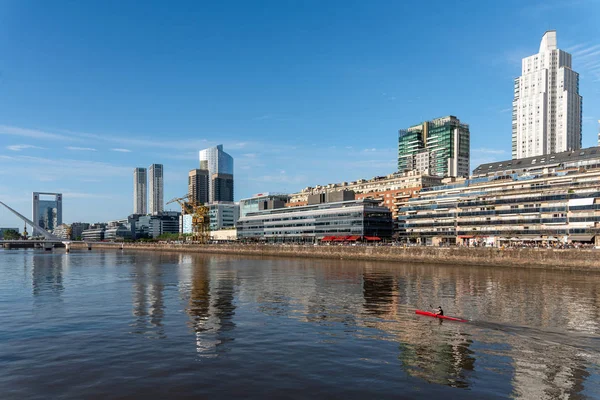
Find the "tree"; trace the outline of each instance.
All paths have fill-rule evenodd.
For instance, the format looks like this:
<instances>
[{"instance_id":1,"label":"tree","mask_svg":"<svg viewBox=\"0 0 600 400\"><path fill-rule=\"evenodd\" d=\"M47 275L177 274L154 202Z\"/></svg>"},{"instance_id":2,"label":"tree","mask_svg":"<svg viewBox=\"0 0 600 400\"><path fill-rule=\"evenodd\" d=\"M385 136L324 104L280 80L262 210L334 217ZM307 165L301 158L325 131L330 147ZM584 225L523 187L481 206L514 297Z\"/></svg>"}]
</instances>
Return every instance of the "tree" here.
<instances>
[{"instance_id":1,"label":"tree","mask_svg":"<svg viewBox=\"0 0 600 400\"><path fill-rule=\"evenodd\" d=\"M19 232L11 229L4 231L3 236L4 240L17 240L21 239L21 236Z\"/></svg>"}]
</instances>

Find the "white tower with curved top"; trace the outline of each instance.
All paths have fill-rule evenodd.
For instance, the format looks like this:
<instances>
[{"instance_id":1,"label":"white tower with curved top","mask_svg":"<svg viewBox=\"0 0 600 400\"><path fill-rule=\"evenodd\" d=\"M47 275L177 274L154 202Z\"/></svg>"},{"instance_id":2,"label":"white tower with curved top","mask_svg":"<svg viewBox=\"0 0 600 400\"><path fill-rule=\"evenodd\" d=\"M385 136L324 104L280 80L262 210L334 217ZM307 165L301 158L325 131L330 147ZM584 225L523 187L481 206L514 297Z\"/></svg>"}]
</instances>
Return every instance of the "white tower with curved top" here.
<instances>
[{"instance_id":1,"label":"white tower with curved top","mask_svg":"<svg viewBox=\"0 0 600 400\"><path fill-rule=\"evenodd\" d=\"M582 115L582 98L579 94L579 74L571 69L571 54L557 48L557 40L556 31L552 30L543 35L538 53L522 59L522 75L515 79L512 124L512 158L516 159L580 149L581 145Z\"/></svg>"}]
</instances>

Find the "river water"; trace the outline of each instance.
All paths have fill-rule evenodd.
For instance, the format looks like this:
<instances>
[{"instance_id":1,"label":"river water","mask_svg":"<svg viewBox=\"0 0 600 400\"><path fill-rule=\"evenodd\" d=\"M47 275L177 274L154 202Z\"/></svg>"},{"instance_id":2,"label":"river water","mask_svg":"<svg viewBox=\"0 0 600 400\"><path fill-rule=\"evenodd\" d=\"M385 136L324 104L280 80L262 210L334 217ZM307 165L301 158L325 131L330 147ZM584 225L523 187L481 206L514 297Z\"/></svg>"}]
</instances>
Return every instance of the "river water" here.
<instances>
[{"instance_id":1,"label":"river water","mask_svg":"<svg viewBox=\"0 0 600 400\"><path fill-rule=\"evenodd\" d=\"M0 250L0 399L117 398L278 398L299 399L468 398L573 399L600 397L600 273L588 273L476 267L302 259L231 257L215 255L114 251L45 252L29 250ZM426 309L442 305L446 314L468 318L467 324L414 315L415 308Z\"/></svg>"}]
</instances>

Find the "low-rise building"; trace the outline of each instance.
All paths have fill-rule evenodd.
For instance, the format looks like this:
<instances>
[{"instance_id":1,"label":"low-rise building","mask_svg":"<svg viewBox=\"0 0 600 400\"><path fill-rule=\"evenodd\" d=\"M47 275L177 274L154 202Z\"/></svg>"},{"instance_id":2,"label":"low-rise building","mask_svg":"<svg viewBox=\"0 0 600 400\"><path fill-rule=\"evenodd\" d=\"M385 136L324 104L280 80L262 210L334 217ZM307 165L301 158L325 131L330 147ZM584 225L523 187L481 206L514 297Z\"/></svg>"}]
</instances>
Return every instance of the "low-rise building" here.
<instances>
[{"instance_id":1,"label":"low-rise building","mask_svg":"<svg viewBox=\"0 0 600 400\"><path fill-rule=\"evenodd\" d=\"M388 208L380 206L378 201L374 200L363 199L357 200L318 204L295 207L278 208L253 212L239 219L237 228L238 238L242 240L261 240L281 242L313 242L327 236L343 236L376 237L386 239L392 237L392 216Z\"/></svg>"},{"instance_id":2,"label":"low-rise building","mask_svg":"<svg viewBox=\"0 0 600 400\"><path fill-rule=\"evenodd\" d=\"M82 232L81 237L82 235L82 240L87 241L100 241L104 240L104 234L107 224L105 223L95 223L97 224L92 224L86 229Z\"/></svg>"},{"instance_id":3,"label":"low-rise building","mask_svg":"<svg viewBox=\"0 0 600 400\"><path fill-rule=\"evenodd\" d=\"M233 241L237 240L237 232L236 228L231 228L229 229L224 229L213 231L210 232L210 236L211 240L216 241Z\"/></svg>"},{"instance_id":4,"label":"low-rise building","mask_svg":"<svg viewBox=\"0 0 600 400\"><path fill-rule=\"evenodd\" d=\"M546 170L538 174L528 173L484 176L476 178L459 180L448 185L423 189L418 198L409 199L401 209L399 225L404 228L401 232L405 240L434 244L442 242L464 244L476 242L492 245L514 241L560 242L573 241L598 243L600 230L600 169Z\"/></svg>"},{"instance_id":5,"label":"low-rise building","mask_svg":"<svg viewBox=\"0 0 600 400\"><path fill-rule=\"evenodd\" d=\"M331 184L322 186L308 187L297 193L289 195L289 200L286 204L287 207L304 206L309 204L308 200L310 196L340 191L354 191L356 199L370 199L379 201L380 205L387 207L392 212L394 220L397 217L398 209L395 204L395 198L399 196L408 196L409 198L415 196L422 188L440 185L442 181L442 177L429 175L416 171L411 171L407 172L400 172L373 178L368 180L364 179L360 179L356 181Z\"/></svg>"},{"instance_id":6,"label":"low-rise building","mask_svg":"<svg viewBox=\"0 0 600 400\"><path fill-rule=\"evenodd\" d=\"M240 200L239 205L239 216L242 217L252 212L269 209L280 208L285 206L289 199L289 195L280 193L272 193L267 192L256 194L252 197Z\"/></svg>"}]
</instances>

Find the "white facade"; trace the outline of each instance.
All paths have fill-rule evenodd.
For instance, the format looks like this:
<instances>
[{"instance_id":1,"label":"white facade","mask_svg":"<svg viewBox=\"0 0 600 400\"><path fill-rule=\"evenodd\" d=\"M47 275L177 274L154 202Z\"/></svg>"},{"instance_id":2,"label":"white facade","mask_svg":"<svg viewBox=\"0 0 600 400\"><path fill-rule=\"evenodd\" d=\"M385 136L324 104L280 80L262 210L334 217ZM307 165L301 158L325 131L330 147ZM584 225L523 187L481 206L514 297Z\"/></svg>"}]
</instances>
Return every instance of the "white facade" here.
<instances>
[{"instance_id":1,"label":"white facade","mask_svg":"<svg viewBox=\"0 0 600 400\"><path fill-rule=\"evenodd\" d=\"M149 168L149 205L150 213L154 215L160 213L164 212L164 199L163 192L164 194L163 177L163 164L152 164Z\"/></svg>"},{"instance_id":2,"label":"white facade","mask_svg":"<svg viewBox=\"0 0 600 400\"><path fill-rule=\"evenodd\" d=\"M134 168L134 203L133 214L137 214L144 215L147 213L147 172L146 168Z\"/></svg>"},{"instance_id":3,"label":"white facade","mask_svg":"<svg viewBox=\"0 0 600 400\"><path fill-rule=\"evenodd\" d=\"M213 231L235 227L240 213L240 205L232 202L217 202L209 204L210 230Z\"/></svg>"},{"instance_id":4,"label":"white facade","mask_svg":"<svg viewBox=\"0 0 600 400\"><path fill-rule=\"evenodd\" d=\"M512 158L517 159L572 150L581 149L581 128L582 98L579 94L579 74L571 69L571 54L557 48L556 31L547 31L543 36L538 54L522 59L522 75L515 79L512 126Z\"/></svg>"}]
</instances>

